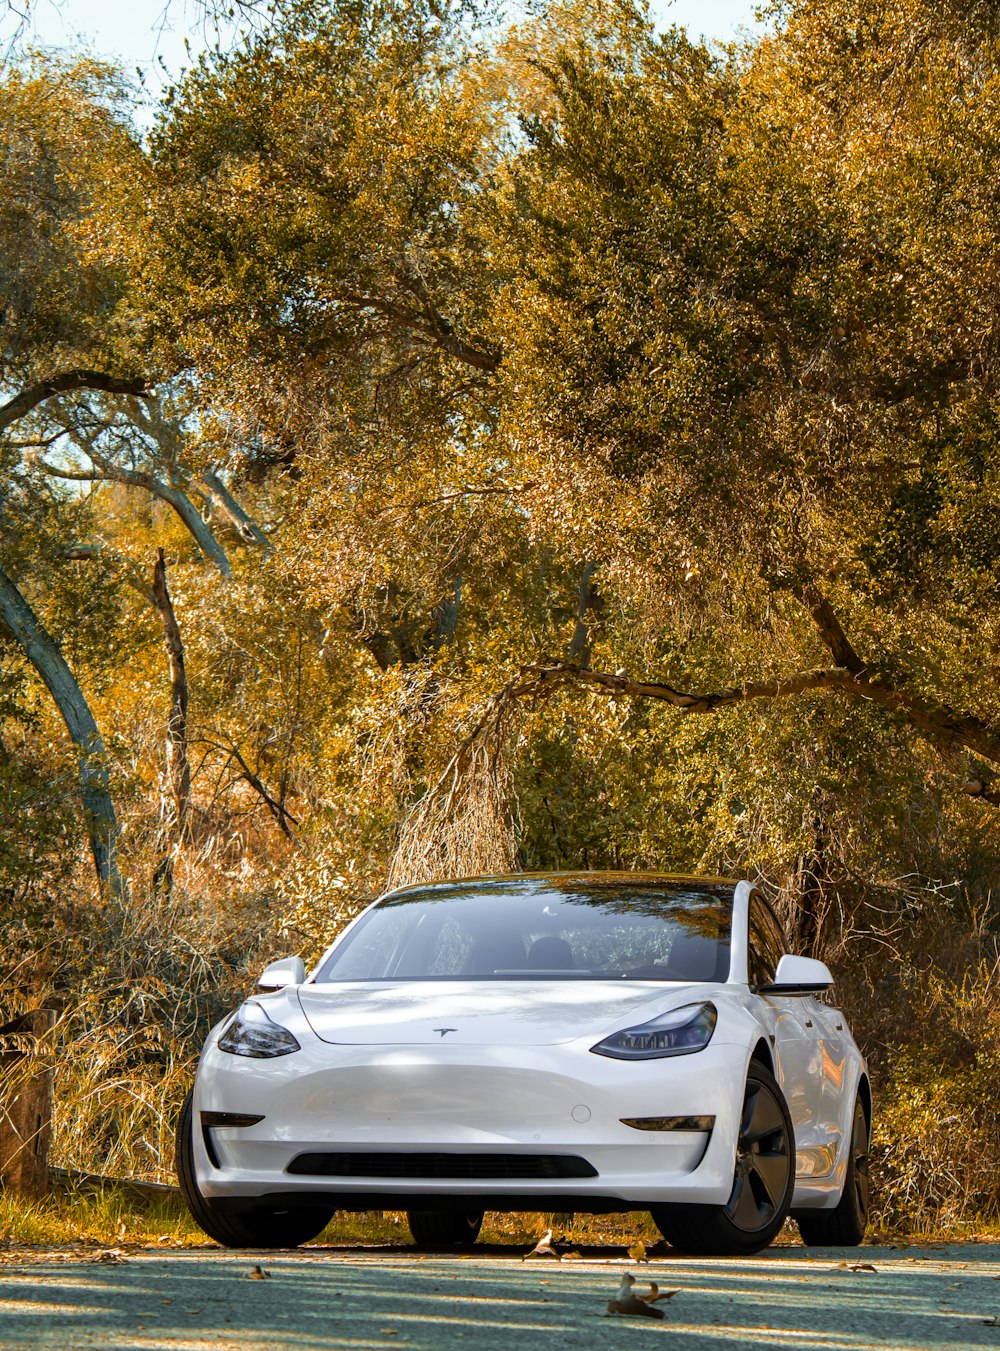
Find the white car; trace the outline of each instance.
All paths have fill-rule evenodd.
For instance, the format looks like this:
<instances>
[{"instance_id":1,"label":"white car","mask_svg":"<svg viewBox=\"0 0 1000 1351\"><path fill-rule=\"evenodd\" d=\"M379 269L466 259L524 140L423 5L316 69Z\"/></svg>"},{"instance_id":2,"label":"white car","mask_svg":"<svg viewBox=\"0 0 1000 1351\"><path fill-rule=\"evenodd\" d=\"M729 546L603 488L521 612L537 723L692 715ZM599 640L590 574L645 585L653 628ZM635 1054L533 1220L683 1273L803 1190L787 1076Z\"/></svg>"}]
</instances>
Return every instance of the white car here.
<instances>
[{"instance_id":1,"label":"white car","mask_svg":"<svg viewBox=\"0 0 1000 1351\"><path fill-rule=\"evenodd\" d=\"M858 1244L867 1221L871 1091L864 1061L838 1009L816 998L833 980L822 962L786 954L782 930L763 896L747 882L644 874L586 873L491 877L409 887L384 896L348 925L308 977L298 957L270 965L260 979L261 991L210 1033L178 1125L178 1176L192 1215L209 1236L230 1247L289 1247L316 1237L336 1210L405 1210L417 1243L455 1247L475 1241L484 1211L649 1212L671 1246L689 1253L750 1253L770 1244L790 1212L809 1244Z\"/></svg>"}]
</instances>

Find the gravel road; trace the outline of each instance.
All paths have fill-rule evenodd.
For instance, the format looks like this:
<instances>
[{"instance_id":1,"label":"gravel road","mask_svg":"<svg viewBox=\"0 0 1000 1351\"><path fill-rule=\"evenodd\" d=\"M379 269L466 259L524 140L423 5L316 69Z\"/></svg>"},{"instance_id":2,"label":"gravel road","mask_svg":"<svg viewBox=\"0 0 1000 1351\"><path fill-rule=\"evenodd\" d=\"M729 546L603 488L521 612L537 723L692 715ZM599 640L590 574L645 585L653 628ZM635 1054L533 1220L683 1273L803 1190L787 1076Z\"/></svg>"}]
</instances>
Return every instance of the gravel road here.
<instances>
[{"instance_id":1,"label":"gravel road","mask_svg":"<svg viewBox=\"0 0 1000 1351\"><path fill-rule=\"evenodd\" d=\"M833 1250L777 1249L748 1260L655 1259L638 1267L630 1259L589 1251L578 1260L528 1259L498 1248L466 1258L383 1250L308 1248L291 1254L234 1254L215 1249L95 1255L87 1252L9 1255L0 1266L0 1348L121 1348L125 1351L231 1351L407 1349L413 1351L536 1351L543 1346L623 1351L798 1347L812 1351L881 1351L886 1347L939 1348L1000 1347L1000 1246L962 1245L940 1248ZM663 1321L609 1316L606 1309L626 1270L677 1294L656 1306L664 1310Z\"/></svg>"}]
</instances>

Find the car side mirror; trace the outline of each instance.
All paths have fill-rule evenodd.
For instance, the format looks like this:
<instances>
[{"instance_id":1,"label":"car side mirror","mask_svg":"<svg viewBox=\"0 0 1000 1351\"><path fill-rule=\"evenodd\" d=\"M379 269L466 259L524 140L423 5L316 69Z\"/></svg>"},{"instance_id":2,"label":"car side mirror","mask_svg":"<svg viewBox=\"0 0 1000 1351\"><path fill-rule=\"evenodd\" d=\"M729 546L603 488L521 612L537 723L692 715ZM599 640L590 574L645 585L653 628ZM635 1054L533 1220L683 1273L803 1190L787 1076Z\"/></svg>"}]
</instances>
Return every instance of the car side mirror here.
<instances>
[{"instance_id":1,"label":"car side mirror","mask_svg":"<svg viewBox=\"0 0 1000 1351\"><path fill-rule=\"evenodd\" d=\"M758 993L778 995L809 995L823 992L833 985L833 976L825 963L808 957L785 954L779 962L773 983L758 987Z\"/></svg>"},{"instance_id":2,"label":"car side mirror","mask_svg":"<svg viewBox=\"0 0 1000 1351\"><path fill-rule=\"evenodd\" d=\"M265 967L258 980L258 988L264 990L277 990L288 986L301 984L305 978L305 967L301 958L297 956L282 959L274 962Z\"/></svg>"}]
</instances>

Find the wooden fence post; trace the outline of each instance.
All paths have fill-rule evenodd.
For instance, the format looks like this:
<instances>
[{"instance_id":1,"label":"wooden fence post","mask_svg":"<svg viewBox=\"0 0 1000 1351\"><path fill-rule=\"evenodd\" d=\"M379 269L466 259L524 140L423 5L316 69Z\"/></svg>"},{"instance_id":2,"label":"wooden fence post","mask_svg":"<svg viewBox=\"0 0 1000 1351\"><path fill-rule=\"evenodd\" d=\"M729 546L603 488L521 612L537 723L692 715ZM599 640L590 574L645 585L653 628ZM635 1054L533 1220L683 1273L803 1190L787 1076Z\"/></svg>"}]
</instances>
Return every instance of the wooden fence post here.
<instances>
[{"instance_id":1,"label":"wooden fence post","mask_svg":"<svg viewBox=\"0 0 1000 1351\"><path fill-rule=\"evenodd\" d=\"M52 1054L49 1036L56 1024L53 1010L33 1010L0 1027L0 1188L28 1199L38 1199L48 1192L48 1153L51 1134L52 1092Z\"/></svg>"}]
</instances>

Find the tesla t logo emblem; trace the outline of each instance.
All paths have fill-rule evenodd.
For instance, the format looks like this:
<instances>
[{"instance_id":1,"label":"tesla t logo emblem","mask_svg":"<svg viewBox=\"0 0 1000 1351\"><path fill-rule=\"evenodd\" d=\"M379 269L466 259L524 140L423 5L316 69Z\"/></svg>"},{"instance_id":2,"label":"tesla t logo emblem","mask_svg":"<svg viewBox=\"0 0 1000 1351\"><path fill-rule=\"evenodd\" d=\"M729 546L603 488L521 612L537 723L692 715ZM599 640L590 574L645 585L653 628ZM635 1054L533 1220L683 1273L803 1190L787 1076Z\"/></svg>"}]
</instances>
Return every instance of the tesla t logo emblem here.
<instances>
[{"instance_id":1,"label":"tesla t logo emblem","mask_svg":"<svg viewBox=\"0 0 1000 1351\"><path fill-rule=\"evenodd\" d=\"M448 1033L458 1030L454 1028L435 1028L431 1030L433 1030L439 1033L443 1037Z\"/></svg>"}]
</instances>

